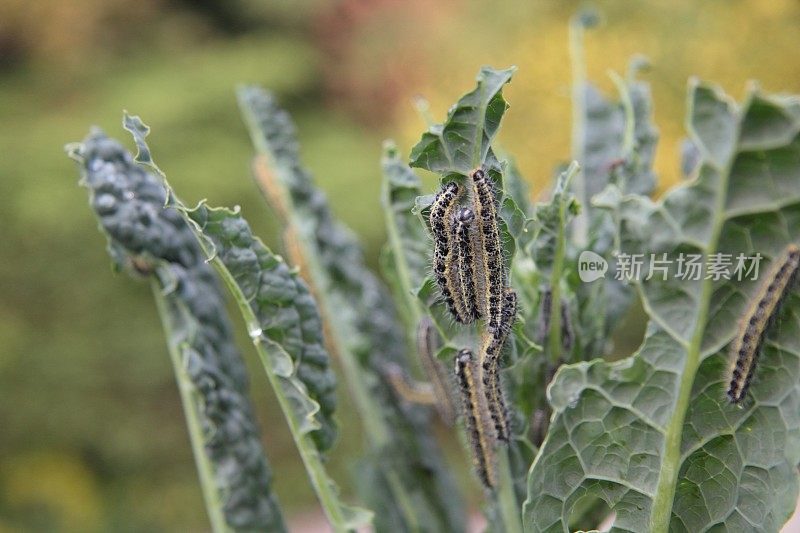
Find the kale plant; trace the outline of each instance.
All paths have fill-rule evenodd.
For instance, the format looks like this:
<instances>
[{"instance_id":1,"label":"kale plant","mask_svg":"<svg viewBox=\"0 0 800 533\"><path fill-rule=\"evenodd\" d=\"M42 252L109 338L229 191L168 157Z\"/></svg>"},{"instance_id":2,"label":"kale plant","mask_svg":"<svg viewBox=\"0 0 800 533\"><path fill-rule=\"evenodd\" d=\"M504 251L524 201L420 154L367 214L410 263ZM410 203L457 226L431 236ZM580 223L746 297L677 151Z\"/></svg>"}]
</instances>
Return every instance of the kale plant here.
<instances>
[{"instance_id":1,"label":"kale plant","mask_svg":"<svg viewBox=\"0 0 800 533\"><path fill-rule=\"evenodd\" d=\"M796 507L800 458L800 298L792 291L800 260L800 100L751 89L739 105L715 86L695 80L689 81L684 181L652 200L658 182L652 165L658 138L648 84L639 78L642 60L635 57L625 77L613 75L619 98L611 100L586 80L578 63L573 88L575 119L571 164L560 164L548 201L533 202L525 177L494 140L508 106L502 92L515 70L480 69L475 88L455 102L443 123L430 126L405 162L391 140L384 145L382 203L389 237L381 258L384 282L367 269L357 238L333 216L327 201L301 163L293 122L269 92L249 85L238 90L239 104L256 149L252 174L284 228L286 260L266 248L237 209L184 205L156 165L145 138L149 130L138 117L125 115L124 124L136 143L135 156L97 130L68 150L79 166L115 266L151 280L182 398L209 515L215 531L285 531L247 391L247 380L226 313L222 287L234 298L320 502L334 531L349 531L370 524L378 531L465 531L465 503L431 430L437 416L461 437L465 456L461 468L470 468L485 497L482 509L493 532L590 530L606 520L616 532L778 531ZM357 482L361 508L344 504L323 460L336 440L333 355L361 422L368 453L360 460ZM646 333L634 354L615 361L612 337L637 301L647 317ZM426 194L413 167L439 175L438 188ZM572 29L576 48L586 20L576 19Z\"/></svg>"}]
</instances>

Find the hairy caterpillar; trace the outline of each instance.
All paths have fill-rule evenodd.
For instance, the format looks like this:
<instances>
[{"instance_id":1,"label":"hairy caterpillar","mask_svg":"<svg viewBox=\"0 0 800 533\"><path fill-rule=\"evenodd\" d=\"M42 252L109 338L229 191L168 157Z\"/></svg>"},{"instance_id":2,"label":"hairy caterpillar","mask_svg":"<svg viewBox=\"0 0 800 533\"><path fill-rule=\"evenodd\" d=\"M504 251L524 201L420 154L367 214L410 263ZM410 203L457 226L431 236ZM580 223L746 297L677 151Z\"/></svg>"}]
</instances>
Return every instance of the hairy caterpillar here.
<instances>
[{"instance_id":1,"label":"hairy caterpillar","mask_svg":"<svg viewBox=\"0 0 800 533\"><path fill-rule=\"evenodd\" d=\"M448 425L453 425L455 418L455 409L453 405L451 380L441 361L437 360L435 356L437 347L436 332L432 321L429 317L425 317L419 322L416 333L417 347L422 366L431 384L436 401L436 408L443 422Z\"/></svg>"},{"instance_id":2,"label":"hairy caterpillar","mask_svg":"<svg viewBox=\"0 0 800 533\"><path fill-rule=\"evenodd\" d=\"M456 211L452 222L453 244L451 251L455 256L454 260L448 261L450 267L447 274L450 278L456 306L460 315L460 321L467 324L472 322L480 317L477 303L474 274L474 262L471 231L475 217L474 213L470 208L462 207Z\"/></svg>"},{"instance_id":3,"label":"hairy caterpillar","mask_svg":"<svg viewBox=\"0 0 800 533\"><path fill-rule=\"evenodd\" d=\"M549 334L552 303L552 291L548 288L543 291L541 301L536 339L537 343L543 346L547 345L547 339ZM570 354L573 344L573 337L574 337L568 303L562 299L560 307L561 319L561 336L562 354Z\"/></svg>"},{"instance_id":4,"label":"hairy caterpillar","mask_svg":"<svg viewBox=\"0 0 800 533\"><path fill-rule=\"evenodd\" d=\"M385 373L396 394L408 402L429 405L436 405L436 397L432 385L428 383L422 383L414 381L408 376L402 367L395 363L388 363L385 369Z\"/></svg>"},{"instance_id":5,"label":"hairy caterpillar","mask_svg":"<svg viewBox=\"0 0 800 533\"><path fill-rule=\"evenodd\" d=\"M487 416L486 398L480 389L480 383L477 378L478 370L473 352L468 349L462 349L455 358L455 372L458 379L462 398L465 424L471 447L475 469L478 476L486 488L493 488L496 484L493 444L494 440L486 420Z\"/></svg>"},{"instance_id":6,"label":"hairy caterpillar","mask_svg":"<svg viewBox=\"0 0 800 533\"><path fill-rule=\"evenodd\" d=\"M502 253L502 246L497 219L496 201L493 185L482 168L477 168L471 174L473 203L477 224L476 239L481 245L475 249L476 261L481 263L477 269L481 273L481 278L476 280L476 285L480 290L478 297L481 315L485 317L490 330L497 328L501 317L503 290L505 286L505 274Z\"/></svg>"},{"instance_id":7,"label":"hairy caterpillar","mask_svg":"<svg viewBox=\"0 0 800 533\"><path fill-rule=\"evenodd\" d=\"M448 260L452 255L450 250L451 246L451 235L447 228L457 204L456 201L462 190L461 186L455 182L449 182L438 192L431 206L429 218L434 243L433 268L436 281L448 308L457 321L461 321L456 305L455 297L452 293L448 281Z\"/></svg>"},{"instance_id":8,"label":"hairy caterpillar","mask_svg":"<svg viewBox=\"0 0 800 533\"><path fill-rule=\"evenodd\" d=\"M487 337L484 343L481 360L484 389L490 414L494 423L497 439L506 442L510 439L509 418L499 374L500 358L502 349L515 320L517 311L517 295L512 289L507 288L504 293L503 303L500 323L496 329L487 331Z\"/></svg>"},{"instance_id":9,"label":"hairy caterpillar","mask_svg":"<svg viewBox=\"0 0 800 533\"><path fill-rule=\"evenodd\" d=\"M767 333L777 317L782 303L794 284L800 264L800 247L790 243L776 259L767 277L762 284L742 318L739 330L731 346L732 362L730 370L730 379L727 394L730 402L737 404L742 402L745 398L756 369L761 349Z\"/></svg>"}]
</instances>

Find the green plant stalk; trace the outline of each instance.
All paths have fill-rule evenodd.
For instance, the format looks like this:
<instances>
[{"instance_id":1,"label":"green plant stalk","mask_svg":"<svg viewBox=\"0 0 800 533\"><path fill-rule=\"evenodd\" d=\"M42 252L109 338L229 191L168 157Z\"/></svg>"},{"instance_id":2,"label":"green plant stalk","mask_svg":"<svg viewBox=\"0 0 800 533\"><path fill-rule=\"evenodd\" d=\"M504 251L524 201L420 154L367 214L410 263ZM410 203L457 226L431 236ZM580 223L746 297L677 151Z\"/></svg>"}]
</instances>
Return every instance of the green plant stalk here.
<instances>
[{"instance_id":1,"label":"green plant stalk","mask_svg":"<svg viewBox=\"0 0 800 533\"><path fill-rule=\"evenodd\" d=\"M508 454L508 448L503 446L498 455L498 469L499 477L498 488L496 494L496 504L502 518L505 529L505 533L523 533L521 508L514 491L513 481Z\"/></svg>"},{"instance_id":2,"label":"green plant stalk","mask_svg":"<svg viewBox=\"0 0 800 533\"><path fill-rule=\"evenodd\" d=\"M267 346L278 351L279 347L259 334L251 337L266 374L287 422L296 447L300 455L321 505L334 531L340 533L351 531L346 522L346 518L342 513L342 505L334 488L329 482L322 459L309 433L301 431L299 423L283 390L269 355ZM220 258L215 255L206 242L200 242L204 251L233 296L251 333L251 325L258 324L258 320L247 299L230 274Z\"/></svg>"},{"instance_id":3,"label":"green plant stalk","mask_svg":"<svg viewBox=\"0 0 800 533\"><path fill-rule=\"evenodd\" d=\"M700 303L696 322L697 326L687 347L686 363L680 381L677 401L665 431L665 440L663 458L656 493L653 498L653 506L651 514L650 531L657 533L668 533L675 492L681 459L681 443L685 418L687 412L696 375L701 363L701 349L707 323L714 283L705 275L702 283ZM706 251L706 257L717 250L719 241L726 218L720 214L725 212L726 200L733 157L730 157L723 168L718 168L720 183L714 209L715 216ZM691 110L687 116L693 116Z\"/></svg>"},{"instance_id":4,"label":"green plant stalk","mask_svg":"<svg viewBox=\"0 0 800 533\"><path fill-rule=\"evenodd\" d=\"M550 361L553 365L557 365L561 357L562 348L561 327L561 274L563 269L563 265L565 252L565 231L562 224L559 229L558 241L552 269L550 284L551 285L550 320L547 345Z\"/></svg>"},{"instance_id":5,"label":"green plant stalk","mask_svg":"<svg viewBox=\"0 0 800 533\"><path fill-rule=\"evenodd\" d=\"M388 484L393 493L399 498L398 506L402 511L408 527L410 531L419 532L424 531L421 527L416 513L414 509L414 503L408 496L404 488L401 480L396 471L393 469L386 472L386 476Z\"/></svg>"},{"instance_id":6,"label":"green plant stalk","mask_svg":"<svg viewBox=\"0 0 800 533\"><path fill-rule=\"evenodd\" d=\"M321 308L323 320L330 325L327 329L346 378L349 390L359 413L366 437L371 448L378 450L390 444L390 431L376 404L371 398L368 388L368 378L362 370L353 353L345 348L347 344L345 339L356 334L333 326L329 318L336 315L338 306L332 303L330 295L320 287L316 280L324 279L323 269L316 260L314 254L309 251L308 244L298 238L298 247L302 251L310 276L310 285L316 288L315 295ZM260 155L266 159L273 168L277 166L266 145L256 119L246 107L241 107L253 143ZM401 502L410 502L411 498L406 492L397 474L392 467L383 465L396 499ZM296 213L290 209L285 209L287 226L295 228L302 227ZM406 513L407 524L417 524L418 520L412 506L402 506ZM283 187L279 187L284 207L291 205L285 197L286 193ZM342 306L348 302L340 302Z\"/></svg>"},{"instance_id":7,"label":"green plant stalk","mask_svg":"<svg viewBox=\"0 0 800 533\"><path fill-rule=\"evenodd\" d=\"M403 248L402 240L399 233L394 211L388 208L384 208L385 225L387 229L388 242L393 254L392 254L403 294L411 313L412 324L417 324L422 318L423 312L420 301L414 294L415 288L411 286L409 268ZM388 205L389 195L388 184L384 179L382 194Z\"/></svg>"},{"instance_id":8,"label":"green plant stalk","mask_svg":"<svg viewBox=\"0 0 800 533\"><path fill-rule=\"evenodd\" d=\"M560 187L562 195L559 202L559 228L553 262L550 283L551 287L550 318L550 325L548 334L547 345L551 364L557 365L561 357L562 348L561 319L561 281L563 273L566 250L566 208L565 195L571 181L581 168L577 163L573 162L565 172L564 179L560 178L556 186L557 192Z\"/></svg>"},{"instance_id":9,"label":"green plant stalk","mask_svg":"<svg viewBox=\"0 0 800 533\"><path fill-rule=\"evenodd\" d=\"M390 431L376 404L372 399L367 386L367 378L352 353L342 347L346 346L345 338L355 333L342 331L342 328L328 327L333 342L352 397L361 417L361 421L370 447L378 450L390 444ZM411 528L419 522L410 499L396 471L392 467L384 466L389 485L404 512L404 517ZM323 291L317 291L315 295L320 305L324 309L323 320L335 315L338 306L331 303L330 295ZM321 268L302 242L298 245L303 251L306 263L313 279L321 279ZM289 214L289 225L296 225L295 214Z\"/></svg>"},{"instance_id":10,"label":"green plant stalk","mask_svg":"<svg viewBox=\"0 0 800 533\"><path fill-rule=\"evenodd\" d=\"M569 50L572 84L571 88L572 112L571 151L573 160L584 162L583 144L586 130L586 102L584 92L587 81L587 73L584 49L584 32L585 28L579 13L572 18L569 27ZM585 247L588 242L588 215L586 211L576 215L573 227L573 239L576 246L580 248ZM585 206L588 202L585 179L581 178L576 181L576 194L580 202Z\"/></svg>"},{"instance_id":11,"label":"green plant stalk","mask_svg":"<svg viewBox=\"0 0 800 533\"><path fill-rule=\"evenodd\" d=\"M151 280L151 287L158 312L167 341L168 349L186 420L190 441L199 478L205 505L209 518L214 533L231 533L224 516L222 503L219 497L219 491L216 485L213 467L204 449L204 440L200 423L199 398L195 392L193 384L187 377L179 346L173 342L174 336L169 304L160 285L156 280Z\"/></svg>"},{"instance_id":12,"label":"green plant stalk","mask_svg":"<svg viewBox=\"0 0 800 533\"><path fill-rule=\"evenodd\" d=\"M695 376L700 366L700 348L705 327L698 326L687 348L686 364L681 375L677 402L665 431L665 440L663 458L656 493L653 499L653 505L650 524L650 531L668 533L681 456L681 442L686 411L687 411ZM711 281L703 280L702 295L698 318L698 324L704 324L707 318L712 286ZM718 239L718 232L713 239L715 247Z\"/></svg>"},{"instance_id":13,"label":"green plant stalk","mask_svg":"<svg viewBox=\"0 0 800 533\"><path fill-rule=\"evenodd\" d=\"M513 483L513 477L511 472L507 446L499 446L497 452L497 468L498 474L497 487L492 493L494 506L503 523L505 533L522 533L521 508L514 492ZM485 327L479 324L478 329L479 338L483 338L486 333ZM469 459L470 455L468 446L462 440L462 447Z\"/></svg>"},{"instance_id":14,"label":"green plant stalk","mask_svg":"<svg viewBox=\"0 0 800 533\"><path fill-rule=\"evenodd\" d=\"M414 289L411 285L409 268L403 248L402 240L399 233L394 210L389 207L389 184L385 179L382 186L382 195L387 206L384 210L385 226L387 230L388 243L391 250L401 289L409 311L409 323L406 328L406 335L410 346L416 346L415 331L415 325L420 323L424 312L420 302L414 293ZM419 358L419 353L416 357L409 357L410 363L417 373L424 375Z\"/></svg>"},{"instance_id":15,"label":"green plant stalk","mask_svg":"<svg viewBox=\"0 0 800 533\"><path fill-rule=\"evenodd\" d=\"M422 119L425 123L428 128L432 127L436 124L430 112L430 106L429 101L422 96L419 95L413 98L413 105L418 114Z\"/></svg>"},{"instance_id":16,"label":"green plant stalk","mask_svg":"<svg viewBox=\"0 0 800 533\"><path fill-rule=\"evenodd\" d=\"M609 71L609 75L616 87L620 96L620 101L623 111L625 119L625 126L621 151L623 157L627 158L632 155L635 147L635 115L633 105L627 85L624 79L613 71Z\"/></svg>"}]
</instances>

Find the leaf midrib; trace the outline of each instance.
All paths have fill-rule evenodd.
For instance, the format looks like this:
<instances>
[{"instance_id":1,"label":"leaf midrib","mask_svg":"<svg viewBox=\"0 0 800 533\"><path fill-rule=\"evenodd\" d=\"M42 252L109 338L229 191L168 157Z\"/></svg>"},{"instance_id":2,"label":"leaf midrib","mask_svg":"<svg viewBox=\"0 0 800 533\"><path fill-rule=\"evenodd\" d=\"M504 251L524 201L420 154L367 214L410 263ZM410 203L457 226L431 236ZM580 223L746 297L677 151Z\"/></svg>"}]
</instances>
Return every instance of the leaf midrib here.
<instances>
[{"instance_id":1,"label":"leaf midrib","mask_svg":"<svg viewBox=\"0 0 800 533\"><path fill-rule=\"evenodd\" d=\"M685 419L696 375L701 362L702 341L706 330L713 284L712 280L703 278L699 312L697 316L697 326L687 349L686 361L679 384L678 399L664 433L665 443L661 470L650 516L650 524L649 531L668 533L676 486L683 457L681 451L681 444ZM706 257L717 251L722 229L727 219L725 212L731 167L738 153L737 144L740 135L741 121L737 120L733 137L734 148L723 167L718 166L709 155L705 154L704 163L714 168L719 174L719 188L715 204L712 229L705 252ZM734 112L733 108L729 107L727 112ZM690 123L689 128L696 135Z\"/></svg>"},{"instance_id":2,"label":"leaf midrib","mask_svg":"<svg viewBox=\"0 0 800 533\"><path fill-rule=\"evenodd\" d=\"M392 185L389 180L385 177L383 187L385 223L387 229L389 245L393 252L394 259L404 297L412 314L412 318L413 324L418 323L422 315L421 307L417 298L413 296L414 290L411 282L410 269L403 245L402 239L398 230L397 217L392 202Z\"/></svg>"},{"instance_id":3,"label":"leaf midrib","mask_svg":"<svg viewBox=\"0 0 800 533\"><path fill-rule=\"evenodd\" d=\"M476 122L476 138L473 144L472 167L475 168L482 163L481 156L486 116L485 118L489 103L485 98L486 94L486 80L482 80L479 84L480 90L480 104L476 106L479 112L478 115L478 119Z\"/></svg>"}]
</instances>

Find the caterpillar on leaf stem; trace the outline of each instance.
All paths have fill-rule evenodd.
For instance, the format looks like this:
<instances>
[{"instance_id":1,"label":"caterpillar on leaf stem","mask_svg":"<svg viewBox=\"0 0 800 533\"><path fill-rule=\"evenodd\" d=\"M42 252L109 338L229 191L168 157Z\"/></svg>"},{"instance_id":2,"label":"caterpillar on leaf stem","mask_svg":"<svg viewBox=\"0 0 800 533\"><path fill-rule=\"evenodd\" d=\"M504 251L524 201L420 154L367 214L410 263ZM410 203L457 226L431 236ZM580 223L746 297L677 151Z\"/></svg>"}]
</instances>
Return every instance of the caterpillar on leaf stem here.
<instances>
[{"instance_id":1,"label":"caterpillar on leaf stem","mask_svg":"<svg viewBox=\"0 0 800 533\"><path fill-rule=\"evenodd\" d=\"M451 269L449 264L453 258L450 226L454 211L457 206L457 199L462 191L461 186L455 182L447 182L437 194L431 206L429 218L434 243L433 264L434 276L447 306L453 316L460 322L463 315L459 314L455 296L452 291L452 281L447 274Z\"/></svg>"},{"instance_id":2,"label":"caterpillar on leaf stem","mask_svg":"<svg viewBox=\"0 0 800 533\"><path fill-rule=\"evenodd\" d=\"M437 401L432 385L425 382L417 382L411 379L401 366L394 363L387 363L385 371L386 375L395 393L404 400L413 403L425 405L436 405Z\"/></svg>"},{"instance_id":3,"label":"caterpillar on leaf stem","mask_svg":"<svg viewBox=\"0 0 800 533\"><path fill-rule=\"evenodd\" d=\"M491 489L496 485L496 476L494 460L494 438L487 420L488 414L485 396L481 390L481 384L478 378L478 366L472 351L468 349L461 349L456 357L455 362L455 371L459 384L462 398L464 419L476 472L484 486Z\"/></svg>"},{"instance_id":4,"label":"caterpillar on leaf stem","mask_svg":"<svg viewBox=\"0 0 800 533\"><path fill-rule=\"evenodd\" d=\"M800 247L790 243L775 260L770 271L753 298L741 320L737 334L731 346L731 354L732 362L730 368L729 385L727 395L731 403L740 404L745 398L752 380L755 374L759 356L766 336L778 315L783 301L793 287L800 265Z\"/></svg>"},{"instance_id":5,"label":"caterpillar on leaf stem","mask_svg":"<svg viewBox=\"0 0 800 533\"><path fill-rule=\"evenodd\" d=\"M481 353L482 379L490 415L494 423L497 439L506 442L510 440L509 415L506 405L499 372L502 349L515 320L517 311L517 293L510 288L505 288L500 323L496 329L487 331Z\"/></svg>"},{"instance_id":6,"label":"caterpillar on leaf stem","mask_svg":"<svg viewBox=\"0 0 800 533\"><path fill-rule=\"evenodd\" d=\"M454 391L451 379L442 362L436 359L436 352L438 347L436 330L432 321L429 317L425 317L418 323L416 334L417 349L422 367L430 382L436 401L436 408L442 421L448 426L452 426L456 417L453 402Z\"/></svg>"},{"instance_id":7,"label":"caterpillar on leaf stem","mask_svg":"<svg viewBox=\"0 0 800 533\"><path fill-rule=\"evenodd\" d=\"M476 279L476 287L480 290L478 301L481 315L485 317L489 329L496 328L501 320L501 313L503 293L505 286L505 273L502 254L502 244L497 219L496 198L492 183L483 169L477 168L471 174L473 207L476 215L476 240L481 244L476 250L476 261L481 263L477 269L482 274L481 279Z\"/></svg>"},{"instance_id":8,"label":"caterpillar on leaf stem","mask_svg":"<svg viewBox=\"0 0 800 533\"><path fill-rule=\"evenodd\" d=\"M453 240L454 244L451 252L455 255L454 259L448 262L448 285L452 286L452 291L460 317L460 322L468 324L480 317L476 297L474 261L472 237L472 230L475 217L474 213L470 208L462 207L456 211L452 225Z\"/></svg>"}]
</instances>

